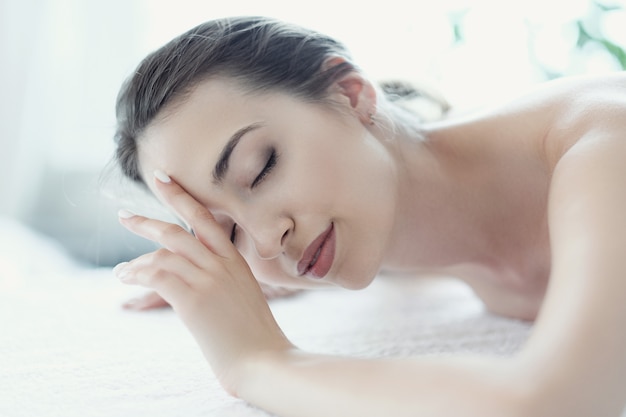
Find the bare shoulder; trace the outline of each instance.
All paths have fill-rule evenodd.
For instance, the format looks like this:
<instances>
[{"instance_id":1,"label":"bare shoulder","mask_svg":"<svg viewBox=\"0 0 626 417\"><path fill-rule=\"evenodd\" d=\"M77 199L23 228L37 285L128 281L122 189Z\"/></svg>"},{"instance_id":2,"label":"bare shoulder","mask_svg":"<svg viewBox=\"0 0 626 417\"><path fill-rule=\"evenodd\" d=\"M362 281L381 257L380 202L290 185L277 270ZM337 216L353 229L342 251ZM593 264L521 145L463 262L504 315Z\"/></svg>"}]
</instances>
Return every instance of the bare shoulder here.
<instances>
[{"instance_id":1,"label":"bare shoulder","mask_svg":"<svg viewBox=\"0 0 626 417\"><path fill-rule=\"evenodd\" d=\"M578 142L600 137L616 137L618 133L626 131L626 71L599 76L590 76L566 78L549 83L535 93L534 100L545 101L545 109L548 116L546 133L542 140L542 151L551 172L563 156Z\"/></svg>"},{"instance_id":2,"label":"bare shoulder","mask_svg":"<svg viewBox=\"0 0 626 417\"><path fill-rule=\"evenodd\" d=\"M551 106L555 104L568 107L570 109L577 109L581 110L595 104L613 102L613 104L618 104L623 101L626 96L626 71L621 72L609 73L601 75L592 75L565 77L546 82L541 84L528 94L529 99L534 102L541 101Z\"/></svg>"},{"instance_id":3,"label":"bare shoulder","mask_svg":"<svg viewBox=\"0 0 626 417\"><path fill-rule=\"evenodd\" d=\"M623 129L626 122L626 71L603 75L566 77L543 83L522 96L505 103L465 115L454 117L434 125L434 131L443 132L445 136L454 138L471 139L472 146L493 150L498 158L521 156L541 159L547 166L549 171L553 170L556 164L569 148L591 131L601 129Z\"/></svg>"},{"instance_id":4,"label":"bare shoulder","mask_svg":"<svg viewBox=\"0 0 626 417\"><path fill-rule=\"evenodd\" d=\"M506 132L513 137L518 136L518 140L509 141L508 152L517 152L521 149L519 144L524 144L526 149L531 150L531 154L542 160L549 172L553 171L559 161L573 145L598 133L606 134L611 131L626 132L626 71L602 75L567 77L543 83L527 94L484 114L482 121L487 128L486 132L497 132L491 135L497 140L498 132Z\"/></svg>"},{"instance_id":5,"label":"bare shoulder","mask_svg":"<svg viewBox=\"0 0 626 417\"><path fill-rule=\"evenodd\" d=\"M532 369L528 379L536 388L537 402L545 413L533 411L532 415L565 415L569 416L616 415L622 411L626 400L623 389L626 383L626 333L623 326L626 315L626 304L623 296L626 292L624 249L626 245L626 223L623 218L626 207L626 193L622 179L626 177L626 79L621 73L613 76L567 80L553 85L554 91L546 97L556 103L551 116L551 128L546 140L547 148L551 149L553 165L548 205L548 219L551 255L551 268L549 286L531 338L524 349L524 370ZM559 401L564 405L559 412L548 411L560 395L573 401Z\"/></svg>"}]
</instances>

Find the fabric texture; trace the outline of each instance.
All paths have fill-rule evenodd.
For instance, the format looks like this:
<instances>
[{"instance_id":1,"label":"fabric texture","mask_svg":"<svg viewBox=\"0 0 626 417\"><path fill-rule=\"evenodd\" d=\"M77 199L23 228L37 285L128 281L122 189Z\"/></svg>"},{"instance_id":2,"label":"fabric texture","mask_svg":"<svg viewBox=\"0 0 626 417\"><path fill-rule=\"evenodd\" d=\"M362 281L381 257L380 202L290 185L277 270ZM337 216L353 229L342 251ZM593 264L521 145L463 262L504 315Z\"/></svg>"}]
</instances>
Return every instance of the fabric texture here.
<instances>
[{"instance_id":1,"label":"fabric texture","mask_svg":"<svg viewBox=\"0 0 626 417\"><path fill-rule=\"evenodd\" d=\"M73 264L49 242L40 242L35 235L21 233L8 244L5 233L2 242L4 251L0 261L0 314L2 326L0 333L0 417L52 416L74 417L185 416L264 417L268 414L226 394L213 376L192 337L170 308L140 313L120 309L121 302L142 291L120 284L109 269L88 269ZM270 305L284 332L296 344L307 351L363 357L399 357L430 354L475 353L510 355L522 346L532 328L530 324L489 314L465 284L449 279L416 279L382 277L364 291L332 290L307 291L282 299L273 300Z\"/></svg>"}]
</instances>

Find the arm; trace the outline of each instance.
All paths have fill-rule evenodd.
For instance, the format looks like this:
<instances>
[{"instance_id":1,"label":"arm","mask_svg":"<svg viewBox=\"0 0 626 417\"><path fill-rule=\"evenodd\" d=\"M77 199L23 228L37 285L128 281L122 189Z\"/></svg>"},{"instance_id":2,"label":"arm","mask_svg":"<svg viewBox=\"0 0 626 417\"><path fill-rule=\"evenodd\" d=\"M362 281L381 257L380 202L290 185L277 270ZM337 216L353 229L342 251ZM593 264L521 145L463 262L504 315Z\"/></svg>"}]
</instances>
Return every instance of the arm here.
<instances>
[{"instance_id":1,"label":"arm","mask_svg":"<svg viewBox=\"0 0 626 417\"><path fill-rule=\"evenodd\" d=\"M360 416L367 417L393 416L397 417L412 416L435 417L461 416L466 417L519 417L531 415L525 412L524 398L518 396L515 388L518 372L514 366L515 362L509 359L461 357L441 357L406 359L355 359L306 353L295 349L277 354L271 353L255 357L242 373L237 393L242 399L281 416L304 417L328 416L333 417Z\"/></svg>"},{"instance_id":2,"label":"arm","mask_svg":"<svg viewBox=\"0 0 626 417\"><path fill-rule=\"evenodd\" d=\"M163 269L188 269L165 260L157 270L153 264L144 270L141 259L125 273L125 282L142 284L155 289L168 298L196 338L220 380L230 392L266 410L285 416L410 415L437 416L562 416L617 415L624 401L621 389L626 383L626 337L623 327L626 322L626 308L623 258L626 245L626 199L620 178L626 178L626 141L602 136L599 140L583 139L561 159L554 174L550 200L550 222L554 264L550 287L535 331L528 345L518 357L510 359L472 358L369 360L338 358L300 352L286 341L278 329L248 270L242 267L226 243L210 244L208 237L202 243L216 251L234 268L231 272L195 260L202 272L192 268L188 273L162 274ZM192 237L163 224L137 216L124 222L131 230L162 243L166 248L189 259L194 258ZM223 233L209 227L212 220L187 196L185 202L173 202L186 194L175 185L158 184L158 188L191 225L203 225L209 231L196 233L200 237ZM179 289L176 280L184 281L183 289ZM203 257L210 255L201 249Z\"/></svg>"},{"instance_id":3,"label":"arm","mask_svg":"<svg viewBox=\"0 0 626 417\"><path fill-rule=\"evenodd\" d=\"M552 271L548 292L531 338L519 356L499 364L493 358L473 362L469 359L424 359L393 361L349 361L296 353L257 365L244 380L241 393L244 398L262 404L272 397L271 387L296 402L304 402L313 392L318 399L309 415L334 415L332 410L355 410L360 415L421 415L425 416L474 415L490 416L529 415L537 417L619 416L626 402L626 120L623 115L604 122L602 127L592 129L560 158L553 175L548 209L552 252ZM285 415L297 415L283 403Z\"/></svg>"},{"instance_id":4,"label":"arm","mask_svg":"<svg viewBox=\"0 0 626 417\"><path fill-rule=\"evenodd\" d=\"M623 108L611 120L599 119L602 125L589 131L586 136L569 149L556 165L552 182L549 205L549 218L552 255L552 269L550 286L533 334L519 358L527 372L528 394L536 399L534 416L618 416L626 401L626 277L626 119Z\"/></svg>"},{"instance_id":5,"label":"arm","mask_svg":"<svg viewBox=\"0 0 626 417\"><path fill-rule=\"evenodd\" d=\"M570 137L577 130L579 140L565 151L565 145L553 172L548 210L552 255L552 269L549 287L540 316L528 344L515 358L498 363L491 358L473 362L468 358L434 360L425 358L413 360L385 361L351 361L298 353L259 362L242 381L240 394L249 401L270 406L271 386L287 397L303 403L312 394L319 400L311 407L311 415L333 415L333 409L358 411L359 415L418 415L429 416L470 415L494 416L526 415L536 417L619 416L626 402L626 116L623 98L608 103L606 91L595 89L590 100L577 107L577 123L573 125L571 117L562 118L569 130L558 131ZM285 415L297 415L283 403ZM600 98L602 106L586 104ZM275 397L272 404L281 404Z\"/></svg>"},{"instance_id":6,"label":"arm","mask_svg":"<svg viewBox=\"0 0 626 417\"><path fill-rule=\"evenodd\" d=\"M493 358L436 358L377 360L353 359L310 354L298 350L284 336L273 319L264 296L246 264L209 212L174 182L164 184L157 182L155 186L164 199L194 230L196 238L178 226L128 213L122 215L121 222L133 232L160 243L163 248L115 268L117 275L125 283L142 285L157 291L171 305L196 339L215 374L227 391L257 406L281 416L297 417L316 416L417 416L518 416L511 410L521 410L511 385L517 374L513 361Z\"/></svg>"}]
</instances>

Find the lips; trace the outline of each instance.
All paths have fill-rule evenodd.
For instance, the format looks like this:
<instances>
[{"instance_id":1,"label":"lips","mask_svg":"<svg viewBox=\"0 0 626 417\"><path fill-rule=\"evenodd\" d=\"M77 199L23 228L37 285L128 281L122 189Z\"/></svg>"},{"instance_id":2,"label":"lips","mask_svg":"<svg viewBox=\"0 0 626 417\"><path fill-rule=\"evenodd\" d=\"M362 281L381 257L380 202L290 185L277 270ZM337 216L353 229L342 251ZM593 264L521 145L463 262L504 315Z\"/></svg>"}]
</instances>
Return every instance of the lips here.
<instances>
[{"instance_id":1,"label":"lips","mask_svg":"<svg viewBox=\"0 0 626 417\"><path fill-rule=\"evenodd\" d=\"M335 252L335 240L334 225L332 224L314 240L307 248L297 266L299 275L308 275L315 278L323 278L328 272L333 264Z\"/></svg>"}]
</instances>

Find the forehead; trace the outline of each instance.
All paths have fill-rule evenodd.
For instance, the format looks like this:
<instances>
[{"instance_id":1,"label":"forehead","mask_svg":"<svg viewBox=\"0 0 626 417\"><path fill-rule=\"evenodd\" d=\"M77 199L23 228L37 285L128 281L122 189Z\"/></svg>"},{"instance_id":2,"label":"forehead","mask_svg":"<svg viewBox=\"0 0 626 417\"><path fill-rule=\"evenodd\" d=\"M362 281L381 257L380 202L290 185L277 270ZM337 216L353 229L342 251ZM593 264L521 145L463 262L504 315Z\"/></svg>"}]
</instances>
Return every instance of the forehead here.
<instances>
[{"instance_id":1,"label":"forehead","mask_svg":"<svg viewBox=\"0 0 626 417\"><path fill-rule=\"evenodd\" d=\"M177 178L185 177L184 166L194 166L194 159L201 157L215 159L231 135L245 124L264 116L263 111L265 102L272 99L267 95L255 95L248 93L236 82L228 79L213 79L203 82L193 89L190 94L164 111L157 119L148 126L138 143L138 155L141 172L144 178L150 178L154 169L160 169Z\"/></svg>"}]
</instances>

